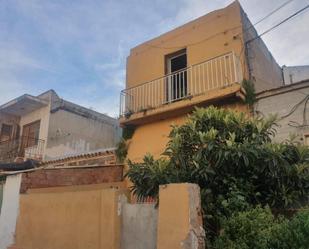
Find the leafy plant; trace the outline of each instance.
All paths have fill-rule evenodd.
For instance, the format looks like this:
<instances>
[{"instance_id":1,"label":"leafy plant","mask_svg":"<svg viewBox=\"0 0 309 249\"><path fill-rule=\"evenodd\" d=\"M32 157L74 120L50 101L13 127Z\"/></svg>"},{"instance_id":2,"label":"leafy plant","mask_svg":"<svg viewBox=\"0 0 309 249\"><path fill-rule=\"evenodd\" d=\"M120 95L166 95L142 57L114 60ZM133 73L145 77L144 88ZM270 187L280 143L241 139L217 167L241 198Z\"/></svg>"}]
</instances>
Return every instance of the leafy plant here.
<instances>
[{"instance_id":1,"label":"leafy plant","mask_svg":"<svg viewBox=\"0 0 309 249\"><path fill-rule=\"evenodd\" d=\"M252 81L248 80L243 80L242 85L246 93L245 98L245 103L252 107L256 101L256 96L255 87Z\"/></svg>"},{"instance_id":2,"label":"leafy plant","mask_svg":"<svg viewBox=\"0 0 309 249\"><path fill-rule=\"evenodd\" d=\"M269 244L270 249L274 248L279 249L308 249L309 245L309 209L304 210L299 212L288 222L282 223L280 227L274 233L272 239Z\"/></svg>"},{"instance_id":3,"label":"leafy plant","mask_svg":"<svg viewBox=\"0 0 309 249\"><path fill-rule=\"evenodd\" d=\"M273 234L277 232L280 228L281 223L286 221L279 219L275 219L268 207L264 209L260 207L257 207L248 211L236 213L227 219L224 219L221 233L214 243L214 248L219 249L227 248L230 249L267 249L273 237Z\"/></svg>"},{"instance_id":4,"label":"leafy plant","mask_svg":"<svg viewBox=\"0 0 309 249\"><path fill-rule=\"evenodd\" d=\"M130 125L126 125L122 130L122 138L125 140L131 139L135 131L135 127Z\"/></svg>"},{"instance_id":5,"label":"leafy plant","mask_svg":"<svg viewBox=\"0 0 309 249\"><path fill-rule=\"evenodd\" d=\"M146 156L143 162L138 164L129 161L129 170L126 176L133 182L132 190L140 199L148 196L157 197L160 184L184 182L196 183L200 186L205 228L209 246L219 234L222 226L221 222L223 217L227 218L235 213L245 211L258 205L279 209L301 206L307 197L309 190L309 169L308 165L309 152L308 148L300 147L292 143L283 143L277 144L270 142L275 133L275 116L267 119L251 118L242 113L237 113L230 110L211 107L206 109L197 108L184 125L172 127L163 159L155 160L151 156Z\"/></svg>"},{"instance_id":6,"label":"leafy plant","mask_svg":"<svg viewBox=\"0 0 309 249\"><path fill-rule=\"evenodd\" d=\"M128 148L128 140L131 139L135 131L135 127L133 126L127 125L129 126L125 126L122 130L122 139L118 142L117 147L115 152L116 154L117 160L121 163L123 163L125 160L127 156Z\"/></svg>"},{"instance_id":7,"label":"leafy plant","mask_svg":"<svg viewBox=\"0 0 309 249\"><path fill-rule=\"evenodd\" d=\"M116 157L118 161L118 162L123 163L125 161L127 154L127 152L128 148L126 140L122 139L118 142L117 147L115 151Z\"/></svg>"},{"instance_id":8,"label":"leafy plant","mask_svg":"<svg viewBox=\"0 0 309 249\"><path fill-rule=\"evenodd\" d=\"M258 207L243 212L235 213L230 218L225 218L222 224L222 229L220 234L215 241L214 248L219 249L227 248L232 249L307 249L309 244L309 210L300 211L290 220L281 217L277 218L274 217L269 207L264 208Z\"/></svg>"}]
</instances>

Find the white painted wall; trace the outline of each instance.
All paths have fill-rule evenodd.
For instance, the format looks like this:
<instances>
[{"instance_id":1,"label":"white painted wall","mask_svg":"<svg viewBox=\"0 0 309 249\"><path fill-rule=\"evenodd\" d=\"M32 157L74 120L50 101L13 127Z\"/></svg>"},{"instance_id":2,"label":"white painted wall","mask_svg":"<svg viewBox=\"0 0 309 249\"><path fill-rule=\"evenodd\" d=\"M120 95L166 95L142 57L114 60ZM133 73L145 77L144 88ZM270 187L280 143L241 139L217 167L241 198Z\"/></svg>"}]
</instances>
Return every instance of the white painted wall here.
<instances>
[{"instance_id":1,"label":"white painted wall","mask_svg":"<svg viewBox=\"0 0 309 249\"><path fill-rule=\"evenodd\" d=\"M113 123L109 120L96 120L78 115L74 113L64 110L57 110L59 111L50 114L50 122L48 134L48 143L46 148L45 159L57 158L73 154L94 151L100 149L115 148L120 138L121 134L121 130L116 120Z\"/></svg>"},{"instance_id":2,"label":"white painted wall","mask_svg":"<svg viewBox=\"0 0 309 249\"><path fill-rule=\"evenodd\" d=\"M14 239L16 224L19 208L19 197L21 178L22 174L16 174L18 175L7 176L3 191L3 199L0 216L0 249L5 249L14 243Z\"/></svg>"},{"instance_id":3,"label":"white painted wall","mask_svg":"<svg viewBox=\"0 0 309 249\"><path fill-rule=\"evenodd\" d=\"M295 83L309 79L309 65L307 66L284 66L282 67L284 80L285 85L287 85Z\"/></svg>"},{"instance_id":4,"label":"white painted wall","mask_svg":"<svg viewBox=\"0 0 309 249\"><path fill-rule=\"evenodd\" d=\"M283 93L271 95L264 98L258 99L257 103L255 104L255 108L258 113L266 117L270 115L276 115L281 120L277 121L278 127L275 127L277 131L274 141L281 142L288 139L292 136L296 136L297 141L303 142L305 134L309 134L309 124L304 122L304 112L306 117L305 122L308 118L309 121L309 102L306 106L304 100L309 94L309 86L304 88L298 89L283 92ZM286 117L284 117L292 111L294 107L297 107L291 114Z\"/></svg>"}]
</instances>

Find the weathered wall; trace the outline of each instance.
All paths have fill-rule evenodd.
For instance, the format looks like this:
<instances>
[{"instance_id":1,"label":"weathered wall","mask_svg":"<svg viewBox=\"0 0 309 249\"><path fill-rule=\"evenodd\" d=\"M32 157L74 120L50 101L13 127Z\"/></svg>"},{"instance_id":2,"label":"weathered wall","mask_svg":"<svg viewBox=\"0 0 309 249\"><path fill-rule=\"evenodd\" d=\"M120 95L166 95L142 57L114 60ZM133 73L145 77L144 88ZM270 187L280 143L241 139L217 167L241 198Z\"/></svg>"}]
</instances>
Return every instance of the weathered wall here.
<instances>
[{"instance_id":1,"label":"weathered wall","mask_svg":"<svg viewBox=\"0 0 309 249\"><path fill-rule=\"evenodd\" d=\"M227 7L210 13L173 30L140 45L132 49L127 60L127 71L126 88L132 87L148 81L156 79L165 75L165 56L169 54L185 48L187 49L187 65L190 66L229 52L234 51L239 58L243 51L241 38L237 36L242 30L241 25L240 6L237 1Z\"/></svg>"},{"instance_id":2,"label":"weathered wall","mask_svg":"<svg viewBox=\"0 0 309 249\"><path fill-rule=\"evenodd\" d=\"M154 204L134 204L124 203L122 207L121 235L121 249L156 249L157 233L157 221L158 211Z\"/></svg>"},{"instance_id":3,"label":"weathered wall","mask_svg":"<svg viewBox=\"0 0 309 249\"><path fill-rule=\"evenodd\" d=\"M21 174L17 175L8 176L5 183L3 193L3 200L0 215L0 249L7 249L7 247L11 245L14 241L16 222L18 214L19 202L19 191L21 180Z\"/></svg>"},{"instance_id":4,"label":"weathered wall","mask_svg":"<svg viewBox=\"0 0 309 249\"><path fill-rule=\"evenodd\" d=\"M98 189L94 190L67 192L22 194L20 198L20 213L18 218L16 234L16 242L15 247L23 249L56 249L60 248L71 249L83 249L87 248L96 249L119 249L120 245L120 218L118 211L119 198L124 195L123 191L115 189Z\"/></svg>"},{"instance_id":5,"label":"weathered wall","mask_svg":"<svg viewBox=\"0 0 309 249\"><path fill-rule=\"evenodd\" d=\"M92 167L86 168L76 168L56 169L43 169L30 172L23 173L21 187L20 192L25 193L28 189L39 188L46 188L60 186L82 185L103 183L112 182L118 182L122 181L123 176L123 166L117 165L111 166Z\"/></svg>"},{"instance_id":6,"label":"weathered wall","mask_svg":"<svg viewBox=\"0 0 309 249\"><path fill-rule=\"evenodd\" d=\"M10 230L10 240L0 249L7 249L8 244L13 246L10 248L27 249L57 249L61 248L70 249L83 249L87 248L96 249L178 249L204 249L204 232L202 224L199 187L194 184L172 184L160 186L160 201L158 210L153 204L127 204L128 190L121 189L120 183L112 183L118 185L108 185L96 184L84 186L71 186L43 189L33 189L19 196L18 187L16 191L14 204L19 201L19 212L16 229ZM17 212L16 208L12 208L11 212L15 214L14 227L15 228Z\"/></svg>"},{"instance_id":7,"label":"weathered wall","mask_svg":"<svg viewBox=\"0 0 309 249\"><path fill-rule=\"evenodd\" d=\"M158 222L158 228L157 249L205 249L204 240L205 235L202 224L202 215L200 201L200 191L198 185L186 183L181 184L172 184L160 186L160 190L159 192L160 198Z\"/></svg>"},{"instance_id":8,"label":"weathered wall","mask_svg":"<svg viewBox=\"0 0 309 249\"><path fill-rule=\"evenodd\" d=\"M286 85L299 82L301 81L308 80L309 78L309 66L283 66L282 69L283 70L284 84Z\"/></svg>"},{"instance_id":9,"label":"weathered wall","mask_svg":"<svg viewBox=\"0 0 309 249\"><path fill-rule=\"evenodd\" d=\"M78 115L68 111L63 110L59 110L51 114L50 119L50 123L48 135L48 143L46 149L46 158L49 159L81 152L93 151L98 149L115 147L119 139L121 132L120 128L116 122L113 123L108 120L106 121L100 120L96 120Z\"/></svg>"},{"instance_id":10,"label":"weathered wall","mask_svg":"<svg viewBox=\"0 0 309 249\"><path fill-rule=\"evenodd\" d=\"M1 130L2 124L12 125L13 130L12 131L11 138L14 138L20 135L18 134L18 128L20 120L20 118L16 116L11 115L2 113L0 113L0 132Z\"/></svg>"},{"instance_id":11,"label":"weathered wall","mask_svg":"<svg viewBox=\"0 0 309 249\"><path fill-rule=\"evenodd\" d=\"M244 39L243 49L246 55L246 61L248 72L247 79L251 74L251 78L255 84L256 91L259 92L264 90L269 89L283 85L283 81L282 72L281 68L276 61L261 38L256 39L251 42L246 43L259 35L248 18L245 12L242 9L243 33L243 41Z\"/></svg>"},{"instance_id":12,"label":"weathered wall","mask_svg":"<svg viewBox=\"0 0 309 249\"><path fill-rule=\"evenodd\" d=\"M255 108L258 113L267 116L271 114L279 116L278 118L284 117L284 118L278 121L277 134L274 140L277 141L283 141L289 138L292 134L297 136L298 141L304 141L304 135L309 135L309 129L307 121L308 117L309 107L305 100L309 94L309 85L307 81L306 85L301 85L293 84L286 87L278 90L274 90L270 92L265 92L264 94L258 95L258 101L256 104ZM293 111L291 110L295 107L298 107ZM290 113L286 118L284 116Z\"/></svg>"}]
</instances>

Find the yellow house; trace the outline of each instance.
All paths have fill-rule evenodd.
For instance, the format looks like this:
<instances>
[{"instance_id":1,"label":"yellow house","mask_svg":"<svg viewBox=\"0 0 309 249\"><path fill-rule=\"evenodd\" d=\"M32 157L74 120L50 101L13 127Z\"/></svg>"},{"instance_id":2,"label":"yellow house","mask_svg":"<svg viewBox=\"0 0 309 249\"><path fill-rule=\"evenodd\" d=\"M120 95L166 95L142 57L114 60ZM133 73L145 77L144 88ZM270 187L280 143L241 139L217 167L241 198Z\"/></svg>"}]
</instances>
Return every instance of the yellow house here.
<instances>
[{"instance_id":1,"label":"yellow house","mask_svg":"<svg viewBox=\"0 0 309 249\"><path fill-rule=\"evenodd\" d=\"M243 79L250 79L254 83L257 92L282 85L282 72L280 67L274 59L261 38L255 39L258 35L238 1L235 1L227 7L217 10L137 46L131 50L127 60L126 88L121 92L120 123L122 127L134 127L135 131L129 144L128 153L128 159L135 161L140 161L146 153L150 153L156 157L162 153L168 140L168 135L172 124L180 124L185 122L187 115L197 106L205 106L213 105L231 108L246 112L248 108L243 101L245 94L241 86Z\"/></svg>"}]
</instances>

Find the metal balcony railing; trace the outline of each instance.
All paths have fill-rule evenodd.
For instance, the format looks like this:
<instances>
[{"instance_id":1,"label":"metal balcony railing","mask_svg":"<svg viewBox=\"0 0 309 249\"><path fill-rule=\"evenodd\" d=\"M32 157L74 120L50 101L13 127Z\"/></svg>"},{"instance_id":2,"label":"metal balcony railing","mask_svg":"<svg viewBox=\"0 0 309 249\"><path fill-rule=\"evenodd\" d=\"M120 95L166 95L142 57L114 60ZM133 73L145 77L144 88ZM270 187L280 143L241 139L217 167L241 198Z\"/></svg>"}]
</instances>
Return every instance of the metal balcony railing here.
<instances>
[{"instance_id":1,"label":"metal balcony railing","mask_svg":"<svg viewBox=\"0 0 309 249\"><path fill-rule=\"evenodd\" d=\"M243 77L239 60L233 52L225 54L197 64L193 65L184 69L140 85L130 88L121 91L120 102L120 116L130 115L134 113L157 108L164 105L172 103L179 100L201 95L211 90L217 89L236 83L241 83Z\"/></svg>"},{"instance_id":2,"label":"metal balcony railing","mask_svg":"<svg viewBox=\"0 0 309 249\"><path fill-rule=\"evenodd\" d=\"M29 159L41 160L43 155L45 142L44 140L28 137L23 136L18 138L0 142L0 162L9 162L14 161L16 157L21 157Z\"/></svg>"}]
</instances>

